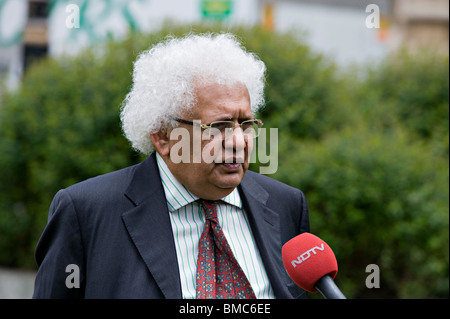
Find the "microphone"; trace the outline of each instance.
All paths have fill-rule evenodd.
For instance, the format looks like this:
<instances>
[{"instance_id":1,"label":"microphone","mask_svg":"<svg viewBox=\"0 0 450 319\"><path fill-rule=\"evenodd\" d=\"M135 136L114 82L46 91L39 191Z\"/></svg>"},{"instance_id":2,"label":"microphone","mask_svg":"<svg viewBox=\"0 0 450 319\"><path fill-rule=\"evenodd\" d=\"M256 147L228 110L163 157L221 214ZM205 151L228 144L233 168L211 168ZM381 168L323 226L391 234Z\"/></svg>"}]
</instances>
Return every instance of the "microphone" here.
<instances>
[{"instance_id":1,"label":"microphone","mask_svg":"<svg viewBox=\"0 0 450 319\"><path fill-rule=\"evenodd\" d=\"M285 269L292 280L303 289L312 293L319 291L325 299L347 299L333 281L337 274L338 268L336 258L328 244L318 237L310 233L302 233L285 243L282 248L282 258Z\"/></svg>"}]
</instances>

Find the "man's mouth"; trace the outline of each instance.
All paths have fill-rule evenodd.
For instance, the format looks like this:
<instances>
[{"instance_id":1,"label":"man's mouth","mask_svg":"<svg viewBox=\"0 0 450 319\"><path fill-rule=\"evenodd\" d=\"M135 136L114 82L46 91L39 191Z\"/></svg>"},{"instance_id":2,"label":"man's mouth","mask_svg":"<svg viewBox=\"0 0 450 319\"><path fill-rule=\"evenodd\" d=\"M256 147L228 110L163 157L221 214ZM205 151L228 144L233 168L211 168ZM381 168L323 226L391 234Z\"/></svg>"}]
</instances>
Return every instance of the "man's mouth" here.
<instances>
[{"instance_id":1,"label":"man's mouth","mask_svg":"<svg viewBox=\"0 0 450 319\"><path fill-rule=\"evenodd\" d=\"M238 157L235 156L231 157L230 157L223 159L223 161L217 164L224 168L225 171L229 173L232 173L240 171L243 164L245 162L243 157L237 156Z\"/></svg>"},{"instance_id":2,"label":"man's mouth","mask_svg":"<svg viewBox=\"0 0 450 319\"><path fill-rule=\"evenodd\" d=\"M239 171L241 167L244 164L240 163L219 163L218 165L222 166L227 172L234 172Z\"/></svg>"}]
</instances>

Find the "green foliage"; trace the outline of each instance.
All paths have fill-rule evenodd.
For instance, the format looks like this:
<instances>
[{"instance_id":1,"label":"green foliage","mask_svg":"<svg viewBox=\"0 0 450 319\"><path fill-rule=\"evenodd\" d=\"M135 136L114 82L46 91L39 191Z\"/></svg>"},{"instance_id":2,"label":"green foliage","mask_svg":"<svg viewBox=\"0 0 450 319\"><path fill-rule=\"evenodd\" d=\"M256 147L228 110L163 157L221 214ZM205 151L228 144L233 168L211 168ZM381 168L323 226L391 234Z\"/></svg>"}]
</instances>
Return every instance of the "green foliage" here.
<instances>
[{"instance_id":1,"label":"green foliage","mask_svg":"<svg viewBox=\"0 0 450 319\"><path fill-rule=\"evenodd\" d=\"M361 85L362 89L355 93L355 99L359 100L360 106L362 110L368 118L372 118L378 129L387 129L401 125L417 139L433 140L442 143L440 150L445 156L448 152L449 116L449 56L434 55L428 51L412 54L405 51L398 51L388 59L384 60L369 71L367 80Z\"/></svg>"},{"instance_id":2,"label":"green foliage","mask_svg":"<svg viewBox=\"0 0 450 319\"><path fill-rule=\"evenodd\" d=\"M286 34L282 35L252 30L252 34L246 34L244 43L247 48L260 56L266 64L268 71L266 90L266 106L262 113L266 127L275 127L297 137L317 139L331 128L338 128L348 123L353 115L344 108L339 108L336 102L345 103L346 97L343 85L343 81L338 78L336 66L321 55L313 53L309 47L299 42L295 34Z\"/></svg>"},{"instance_id":3,"label":"green foliage","mask_svg":"<svg viewBox=\"0 0 450 319\"><path fill-rule=\"evenodd\" d=\"M313 52L292 34L277 34L254 28L237 28L232 30L249 50L256 53L267 65L266 107L259 115L267 128L278 128L279 168L273 177L303 190L309 202L312 232L325 239L336 253L340 269L337 280L347 297L448 297L449 226L448 167L448 58L427 54L412 55L401 52L370 68L362 77L339 71L333 62ZM57 190L93 176L134 164L143 158L133 152L120 131L119 108L131 84L132 63L138 53L171 33L176 36L192 31L199 32L221 30L217 27L194 26L189 28L167 27L150 35L133 35L122 43L110 43L102 48L73 57L46 60L30 69L18 91L4 96L0 108L0 258L0 265L34 267L33 251L47 218L48 206ZM365 285L365 266L377 263L381 272L381 289L367 289ZM252 169L258 171L258 164L253 164Z\"/></svg>"},{"instance_id":4,"label":"green foliage","mask_svg":"<svg viewBox=\"0 0 450 319\"><path fill-rule=\"evenodd\" d=\"M14 94L5 96L0 115L0 149L2 153L0 164L1 174L0 197L0 263L11 266L20 265L29 267L34 265L33 252L36 241L45 224L49 203L57 190L87 178L126 166L139 160L138 156L131 152L127 142L122 136L119 121L119 107L131 82L129 74L134 57L124 48L117 47L112 55L105 54L102 58L96 58L93 52L88 52L79 57L58 60L48 60L32 68L25 77L21 88Z\"/></svg>"},{"instance_id":5,"label":"green foliage","mask_svg":"<svg viewBox=\"0 0 450 319\"><path fill-rule=\"evenodd\" d=\"M448 162L443 159L429 157L429 148L421 143L411 144L402 132L392 134L374 133L367 129L349 130L328 136L320 143L291 143L290 152L283 153L277 178L291 184L300 186L306 192L311 211L311 231L318 234L331 245L337 257L340 270L337 280L348 296L361 297L434 297L448 295L448 251L449 247L448 224ZM367 289L364 284L366 275L365 266L376 263L381 269L381 289Z\"/></svg>"}]
</instances>

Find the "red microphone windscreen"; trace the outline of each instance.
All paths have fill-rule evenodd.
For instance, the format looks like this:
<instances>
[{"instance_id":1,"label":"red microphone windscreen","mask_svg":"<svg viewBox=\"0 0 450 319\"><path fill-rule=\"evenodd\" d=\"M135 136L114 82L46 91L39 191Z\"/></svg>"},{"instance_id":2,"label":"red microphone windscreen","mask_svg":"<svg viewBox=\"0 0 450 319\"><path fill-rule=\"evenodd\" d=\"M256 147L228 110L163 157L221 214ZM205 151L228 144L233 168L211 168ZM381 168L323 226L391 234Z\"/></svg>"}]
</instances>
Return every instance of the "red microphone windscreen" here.
<instances>
[{"instance_id":1,"label":"red microphone windscreen","mask_svg":"<svg viewBox=\"0 0 450 319\"><path fill-rule=\"evenodd\" d=\"M336 277L338 269L336 258L328 244L318 237L309 233L302 233L285 243L282 248L282 258L284 266L292 280L299 286L305 290L311 292L318 292L314 286L319 279L326 275L330 275L333 279Z\"/></svg>"}]
</instances>

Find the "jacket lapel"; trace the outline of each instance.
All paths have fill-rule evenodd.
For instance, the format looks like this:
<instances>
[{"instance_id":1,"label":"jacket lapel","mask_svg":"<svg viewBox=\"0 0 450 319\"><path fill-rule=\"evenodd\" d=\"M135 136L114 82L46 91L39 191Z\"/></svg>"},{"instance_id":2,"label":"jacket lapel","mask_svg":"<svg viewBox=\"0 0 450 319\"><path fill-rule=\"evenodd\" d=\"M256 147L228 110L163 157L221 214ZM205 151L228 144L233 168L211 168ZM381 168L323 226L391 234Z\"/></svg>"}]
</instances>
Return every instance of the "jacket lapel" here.
<instances>
[{"instance_id":1,"label":"jacket lapel","mask_svg":"<svg viewBox=\"0 0 450 319\"><path fill-rule=\"evenodd\" d=\"M268 276L277 298L281 299L292 298L292 296L288 289L284 276L285 271L282 263L281 254L281 250L282 246L281 242L279 216L275 211L266 206L269 194L255 181L247 173L239 188L240 194L243 201L243 206L247 213L254 238L258 247Z\"/></svg>"},{"instance_id":2,"label":"jacket lapel","mask_svg":"<svg viewBox=\"0 0 450 319\"><path fill-rule=\"evenodd\" d=\"M125 195L136 206L122 215L123 221L131 238L150 272L157 283L164 296L169 299L182 298L180 279L175 246L168 210L162 185L159 176L159 174L154 153L143 162L137 165L133 176Z\"/></svg>"}]
</instances>

